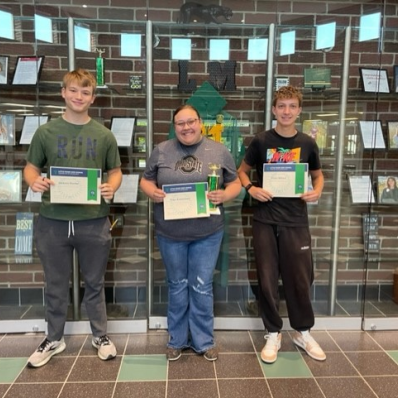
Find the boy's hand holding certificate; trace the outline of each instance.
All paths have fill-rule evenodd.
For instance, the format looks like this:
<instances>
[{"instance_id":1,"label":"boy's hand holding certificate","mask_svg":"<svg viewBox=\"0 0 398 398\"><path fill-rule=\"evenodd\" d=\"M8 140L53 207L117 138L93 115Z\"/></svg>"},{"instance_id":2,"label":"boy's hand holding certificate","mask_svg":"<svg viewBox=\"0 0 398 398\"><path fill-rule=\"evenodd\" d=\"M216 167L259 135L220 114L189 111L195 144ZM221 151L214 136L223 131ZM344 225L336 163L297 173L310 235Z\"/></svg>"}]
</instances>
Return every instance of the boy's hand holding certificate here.
<instances>
[{"instance_id":1,"label":"boy's hand holding certificate","mask_svg":"<svg viewBox=\"0 0 398 398\"><path fill-rule=\"evenodd\" d=\"M50 166L50 178L54 183L50 189L50 199L51 203L76 204L97 205L101 203L101 196L99 187L101 183L101 170L97 169L75 168Z\"/></svg>"},{"instance_id":2,"label":"boy's hand holding certificate","mask_svg":"<svg viewBox=\"0 0 398 398\"><path fill-rule=\"evenodd\" d=\"M299 197L308 190L308 163L263 163L263 188L272 193L274 197Z\"/></svg>"}]
</instances>

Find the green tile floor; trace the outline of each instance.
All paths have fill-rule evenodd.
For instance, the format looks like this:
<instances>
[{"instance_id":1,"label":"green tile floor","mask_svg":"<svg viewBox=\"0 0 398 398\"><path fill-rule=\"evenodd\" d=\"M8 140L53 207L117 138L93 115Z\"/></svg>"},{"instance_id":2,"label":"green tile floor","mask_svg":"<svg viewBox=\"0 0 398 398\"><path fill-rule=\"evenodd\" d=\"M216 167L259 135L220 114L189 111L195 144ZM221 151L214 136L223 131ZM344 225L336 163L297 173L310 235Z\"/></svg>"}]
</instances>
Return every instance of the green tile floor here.
<instances>
[{"instance_id":1,"label":"green tile floor","mask_svg":"<svg viewBox=\"0 0 398 398\"><path fill-rule=\"evenodd\" d=\"M276 362L271 365L262 363L259 354L264 344L263 331L216 331L216 341L220 352L218 361L209 362L187 349L178 361L168 363L164 353L168 335L164 330L141 334L111 335L118 351L118 358L105 362L98 359L95 351L91 346L90 335L65 336L67 350L56 356L44 368L32 369L25 367L28 356L42 340L44 335L0 334L0 398L126 398L130 397L169 398L211 397L246 398L258 397L273 398L337 398L341 397L360 398L396 398L398 387L398 331L313 331L313 335L325 350L328 359L324 362L313 361L303 350L294 347L290 332L283 332L282 346Z\"/></svg>"}]
</instances>

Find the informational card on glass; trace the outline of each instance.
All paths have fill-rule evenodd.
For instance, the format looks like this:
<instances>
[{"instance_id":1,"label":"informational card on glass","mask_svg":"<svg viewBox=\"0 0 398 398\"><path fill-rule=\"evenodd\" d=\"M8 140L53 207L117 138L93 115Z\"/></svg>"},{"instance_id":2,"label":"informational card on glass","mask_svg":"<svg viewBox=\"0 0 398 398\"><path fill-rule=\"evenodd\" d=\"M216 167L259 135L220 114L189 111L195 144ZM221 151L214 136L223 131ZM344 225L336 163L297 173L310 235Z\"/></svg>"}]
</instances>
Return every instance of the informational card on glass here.
<instances>
[{"instance_id":1,"label":"informational card on glass","mask_svg":"<svg viewBox=\"0 0 398 398\"><path fill-rule=\"evenodd\" d=\"M50 166L50 177L54 184L50 186L50 199L51 203L78 204L93 205L97 205L101 203L101 197L99 187L101 183L101 169L96 169L61 167Z\"/></svg>"},{"instance_id":2,"label":"informational card on glass","mask_svg":"<svg viewBox=\"0 0 398 398\"><path fill-rule=\"evenodd\" d=\"M360 70L361 79L364 91L366 92L383 93L389 93L390 91L388 80L387 70L383 69L359 68Z\"/></svg>"},{"instance_id":3,"label":"informational card on glass","mask_svg":"<svg viewBox=\"0 0 398 398\"><path fill-rule=\"evenodd\" d=\"M49 120L49 116L45 115L47 116L31 115L33 116L25 116L23 123L20 141L18 142L21 144L25 144L30 145L33 136L38 127L44 124Z\"/></svg>"},{"instance_id":4,"label":"informational card on glass","mask_svg":"<svg viewBox=\"0 0 398 398\"><path fill-rule=\"evenodd\" d=\"M7 56L0 56L0 85L8 84L8 63L9 57Z\"/></svg>"},{"instance_id":5,"label":"informational card on glass","mask_svg":"<svg viewBox=\"0 0 398 398\"><path fill-rule=\"evenodd\" d=\"M0 203L18 203L22 201L21 193L22 179L22 175L21 171L0 171Z\"/></svg>"},{"instance_id":6,"label":"informational card on glass","mask_svg":"<svg viewBox=\"0 0 398 398\"><path fill-rule=\"evenodd\" d=\"M139 180L139 175L137 174L128 175L124 174L123 176L121 185L114 195L113 203L137 203L138 186Z\"/></svg>"},{"instance_id":7,"label":"informational card on glass","mask_svg":"<svg viewBox=\"0 0 398 398\"><path fill-rule=\"evenodd\" d=\"M362 137L363 143L365 149L382 149L386 148L382 131L381 121L359 121L359 124Z\"/></svg>"},{"instance_id":8,"label":"informational card on glass","mask_svg":"<svg viewBox=\"0 0 398 398\"><path fill-rule=\"evenodd\" d=\"M263 188L272 193L274 197L299 197L303 194L308 191L308 163L263 163Z\"/></svg>"},{"instance_id":9,"label":"informational card on glass","mask_svg":"<svg viewBox=\"0 0 398 398\"><path fill-rule=\"evenodd\" d=\"M119 147L130 147L132 143L132 140L135 124L136 117L112 117L110 129L116 137L117 143Z\"/></svg>"},{"instance_id":10,"label":"informational card on glass","mask_svg":"<svg viewBox=\"0 0 398 398\"><path fill-rule=\"evenodd\" d=\"M210 216L209 206L209 202L207 198L208 186L207 182L200 183L170 184L165 184L162 189L166 194L163 202L164 206L164 216L165 220L173 220L197 218L208 217Z\"/></svg>"},{"instance_id":11,"label":"informational card on glass","mask_svg":"<svg viewBox=\"0 0 398 398\"><path fill-rule=\"evenodd\" d=\"M389 121L387 122L388 140L388 148L394 150L398 149L398 121Z\"/></svg>"},{"instance_id":12,"label":"informational card on glass","mask_svg":"<svg viewBox=\"0 0 398 398\"><path fill-rule=\"evenodd\" d=\"M43 65L44 60L44 56L21 56L17 58L17 60L12 82L13 85L35 85L38 83Z\"/></svg>"},{"instance_id":13,"label":"informational card on glass","mask_svg":"<svg viewBox=\"0 0 398 398\"><path fill-rule=\"evenodd\" d=\"M349 183L352 201L354 203L375 203L375 199L373 191L370 177L365 175L366 176L349 176Z\"/></svg>"},{"instance_id":14,"label":"informational card on glass","mask_svg":"<svg viewBox=\"0 0 398 398\"><path fill-rule=\"evenodd\" d=\"M15 115L9 114L0 114L0 145L15 145Z\"/></svg>"}]
</instances>

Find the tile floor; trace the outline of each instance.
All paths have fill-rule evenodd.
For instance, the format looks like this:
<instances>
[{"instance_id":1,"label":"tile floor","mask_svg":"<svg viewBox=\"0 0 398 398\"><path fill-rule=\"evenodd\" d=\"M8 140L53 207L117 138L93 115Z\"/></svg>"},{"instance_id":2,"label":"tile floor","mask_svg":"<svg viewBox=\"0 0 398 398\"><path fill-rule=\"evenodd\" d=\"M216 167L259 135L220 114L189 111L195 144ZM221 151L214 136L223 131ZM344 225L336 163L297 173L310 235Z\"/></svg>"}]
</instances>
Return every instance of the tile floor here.
<instances>
[{"instance_id":1,"label":"tile floor","mask_svg":"<svg viewBox=\"0 0 398 398\"><path fill-rule=\"evenodd\" d=\"M67 350L55 357L44 367L37 369L25 368L27 358L42 340L44 335L0 334L0 398L125 398L129 397L152 398L188 398L192 397L219 398L250 398L254 397L275 398L396 398L398 389L398 331L314 331L313 335L327 352L326 362L315 362L292 343L290 332L283 332L282 346L277 362L271 365L262 364L258 354L264 344L263 331L217 331L215 335L220 354L218 361L210 362L188 350L177 362L167 363L164 353L168 334L164 331L154 331L143 334L115 335L111 336L118 350L118 358L106 362L100 361L91 345L90 336L82 335L66 336Z\"/></svg>"}]
</instances>

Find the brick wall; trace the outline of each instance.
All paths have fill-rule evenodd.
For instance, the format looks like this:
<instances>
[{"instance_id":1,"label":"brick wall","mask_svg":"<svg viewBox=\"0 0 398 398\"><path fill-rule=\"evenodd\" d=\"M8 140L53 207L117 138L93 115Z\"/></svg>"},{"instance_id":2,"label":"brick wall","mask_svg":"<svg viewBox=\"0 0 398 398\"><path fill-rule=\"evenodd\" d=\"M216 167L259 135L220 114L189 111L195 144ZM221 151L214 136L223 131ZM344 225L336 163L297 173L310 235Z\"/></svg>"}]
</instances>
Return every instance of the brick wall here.
<instances>
[{"instance_id":1,"label":"brick wall","mask_svg":"<svg viewBox=\"0 0 398 398\"><path fill-rule=\"evenodd\" d=\"M178 62L170 59L170 40L173 35L192 33L192 60L189 64L189 78L197 81L198 87L208 79L208 37L231 37L231 59L236 61L236 92L221 92L227 101L225 110L239 121L249 121L240 129L245 145L264 127L265 90L267 65L264 61L247 61L247 37L267 36L269 23L277 24L277 32L294 26L297 31L296 52L293 56L275 56L275 76L290 76L291 84L302 87L304 68L328 66L332 74L332 88L324 92L314 93L304 88L305 99L302 120L318 118L317 113L338 113L340 104L341 67L344 49L344 28L353 26L350 66L348 117L362 115L363 120L381 120L385 134L387 121L396 120L397 103L395 94L377 96L362 94L359 67L386 68L392 86L393 66L397 64L398 8L395 1L347 1L343 2L311 1L202 1L203 4L219 4L233 9L233 17L227 22L220 17L221 25L201 25L187 28L176 23L182 1L171 1L131 0L94 0L84 9L84 1L73 0L60 2L42 1L3 1L0 10L14 12L18 36L15 41L0 40L1 54L9 56L11 75L17 56L33 54L46 55L39 88L0 86L0 112L8 110L2 103L34 104L38 111L52 113L45 105L63 105L59 93L59 83L68 66L67 17L71 17L91 27L96 45L104 50L107 89L100 89L91 114L109 126L112 116L135 116L143 122L146 118L145 90L135 91L127 89L130 75L140 75L146 85L145 23L148 19L154 22L154 32L160 42L154 49L154 144L167 139L173 110L192 95L178 91ZM391 288L392 272L396 265L396 206L374 205L371 210L379 215L380 224L379 235L383 254L364 256L362 233L362 214L369 212L368 206L352 205L347 180L349 173L371 175L373 181L377 181L377 176L394 173L397 168L398 151L363 151L359 142L355 153L346 151L344 158L345 172L344 176L338 266L338 283L360 289L364 278L364 266L368 266L367 278L375 286L379 297ZM107 284L111 287L144 287L147 279L147 200L140 192L137 204L112 206L112 215L122 215L124 226L114 230L114 238L107 274ZM13 256L14 246L15 213L19 211L37 211L37 204L24 203L16 205L0 205L0 289L43 286L43 276L36 254L28 265ZM309 208L316 272L316 285L328 285L333 227L336 152L326 149L322 155L326 182L326 188L320 203ZM234 222L229 225L230 239L228 280L230 286L247 284L247 278L255 280L251 235L252 204L245 202L234 213ZM386 27L382 51L376 42L357 43L356 38L359 17L363 12L385 12L383 22ZM336 20L338 26L336 45L331 51L313 51L313 25ZM56 35L54 44L35 43L33 17L35 12L53 18ZM120 56L120 32L140 32L143 37L142 57L128 58ZM27 146L17 145L13 147L0 146L0 168L22 169ZM139 162L146 156L132 148L120 148L124 174L141 173ZM96 54L76 50L76 65L94 71ZM162 286L165 280L161 260L157 257L155 261L155 283ZM346 132L360 137L357 126L349 125ZM136 127L136 135L145 135L145 124ZM17 139L22 125L22 117L17 116ZM338 130L333 119L329 131Z\"/></svg>"}]
</instances>

